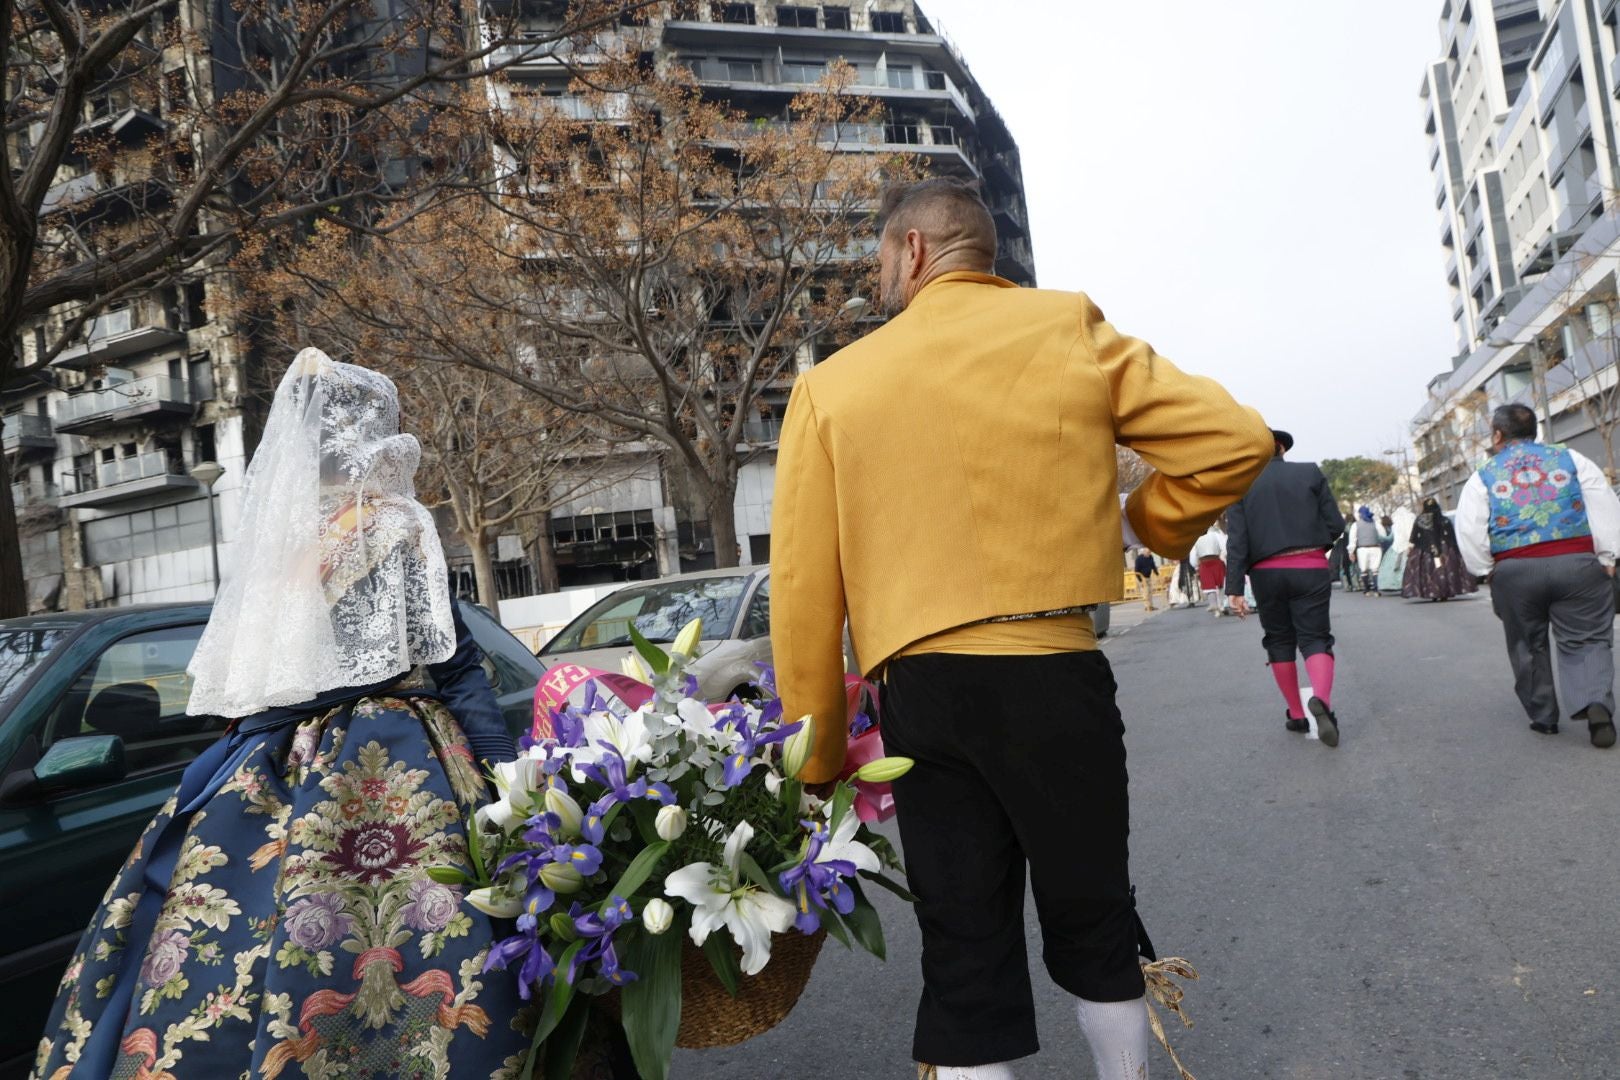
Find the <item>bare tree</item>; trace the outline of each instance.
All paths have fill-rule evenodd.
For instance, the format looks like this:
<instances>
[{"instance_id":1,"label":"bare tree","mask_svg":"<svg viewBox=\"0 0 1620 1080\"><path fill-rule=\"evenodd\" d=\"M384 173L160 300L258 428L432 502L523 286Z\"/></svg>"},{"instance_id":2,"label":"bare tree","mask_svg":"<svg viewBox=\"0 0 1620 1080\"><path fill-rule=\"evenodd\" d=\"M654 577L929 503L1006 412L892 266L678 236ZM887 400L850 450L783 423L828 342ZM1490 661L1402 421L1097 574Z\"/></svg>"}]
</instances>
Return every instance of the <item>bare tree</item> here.
<instances>
[{"instance_id":1,"label":"bare tree","mask_svg":"<svg viewBox=\"0 0 1620 1080\"><path fill-rule=\"evenodd\" d=\"M860 151L883 138L875 103L847 93L851 73L835 71L821 90L801 95L782 118L750 118L702 98L684 68L650 71L629 56L610 59L576 84L577 98L517 100L497 115L492 139L507 167L502 190L479 201L463 200L395 232L334 272L335 256L291 268L303 290L326 294L319 317L369 324L382 336L415 335L364 282L364 266L379 259L416 277L415 292L453 296L456 308L524 348L492 348L459 335L436 335L426 355L488 371L589 423L600 436L654 443L696 493L710 524L718 564L736 565L734 502L741 468L774 446L774 415L798 371L850 336L876 277L872 212L884 178L916 175L912 159ZM433 249L432 260L409 252Z\"/></svg>"},{"instance_id":2,"label":"bare tree","mask_svg":"<svg viewBox=\"0 0 1620 1080\"><path fill-rule=\"evenodd\" d=\"M270 237L296 233L313 220L373 232L384 215L396 222L479 173L486 156L469 134L456 94L511 59L519 27L469 23L470 6L399 0L386 18L368 0L236 0L232 4L131 0L107 6L40 0L0 0L6 168L0 171L0 385L55 383L49 361L83 335L95 315L127 298L234 257L238 265L256 266ZM0 461L0 616L20 613L24 594L9 479ZM531 54L618 19L632 4L576 0L559 27L521 43ZM20 346L23 331L38 329L45 337L39 345Z\"/></svg>"}]
</instances>

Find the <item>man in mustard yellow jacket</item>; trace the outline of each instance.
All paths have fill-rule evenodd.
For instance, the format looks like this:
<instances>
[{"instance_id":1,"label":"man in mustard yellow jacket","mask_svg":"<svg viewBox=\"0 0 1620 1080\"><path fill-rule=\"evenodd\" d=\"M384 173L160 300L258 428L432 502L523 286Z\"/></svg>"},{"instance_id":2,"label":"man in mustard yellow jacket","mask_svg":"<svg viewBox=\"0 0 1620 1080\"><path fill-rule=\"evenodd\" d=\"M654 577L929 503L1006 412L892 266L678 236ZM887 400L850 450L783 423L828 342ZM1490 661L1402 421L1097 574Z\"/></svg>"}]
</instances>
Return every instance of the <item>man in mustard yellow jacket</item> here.
<instances>
[{"instance_id":1,"label":"man in mustard yellow jacket","mask_svg":"<svg viewBox=\"0 0 1620 1080\"><path fill-rule=\"evenodd\" d=\"M815 716L815 747L803 778L822 783L840 775L845 749L842 637L845 620L862 670L883 675L882 721L886 751L917 763L894 787L904 854L923 939L923 982L913 1051L942 1078L1010 1078L1008 1062L1038 1049L1022 922L1025 861L1029 864L1051 977L1079 999L1080 1021L1104 1078L1137 1076L1148 1034L1138 953L1150 950L1135 911L1128 866L1125 749L1113 678L1092 631L1089 609L1122 597L1124 538L1116 486L1115 444L1131 447L1155 470L1124 505L1133 541L1179 560L1224 508L1239 499L1273 455L1267 424L1211 380L1184 374L1144 343L1119 334L1084 294L1022 289L992 275L996 234L989 214L973 188L934 178L887 192L882 217L882 301L893 320L798 379L780 443L773 525L773 648L786 716Z\"/></svg>"}]
</instances>

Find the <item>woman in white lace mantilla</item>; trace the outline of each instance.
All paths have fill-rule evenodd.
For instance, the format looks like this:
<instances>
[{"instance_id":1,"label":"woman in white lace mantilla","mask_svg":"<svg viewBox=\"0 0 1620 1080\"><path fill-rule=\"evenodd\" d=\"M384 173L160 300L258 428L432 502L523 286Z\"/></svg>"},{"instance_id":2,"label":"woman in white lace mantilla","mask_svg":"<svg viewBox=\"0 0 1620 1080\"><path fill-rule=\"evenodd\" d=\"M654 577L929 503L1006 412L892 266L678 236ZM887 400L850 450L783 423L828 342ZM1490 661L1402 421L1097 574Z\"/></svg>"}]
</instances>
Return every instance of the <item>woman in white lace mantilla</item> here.
<instances>
[{"instance_id":1,"label":"woman in white lace mantilla","mask_svg":"<svg viewBox=\"0 0 1620 1080\"><path fill-rule=\"evenodd\" d=\"M36 1060L35 1075L60 1080L118 1075L390 1077L421 1074L487 1077L516 1075L528 1042L511 1024L519 1009L510 979L486 980L481 969L493 933L485 916L462 904L461 888L432 880L428 867L467 865L465 826L485 792L479 763L511 760L515 750L472 643L451 602L444 558L431 518L413 496L420 446L399 428L398 394L386 376L305 349L279 385L262 442L246 474L237 555L192 663L191 713L232 718L229 734L195 761L114 882L68 968Z\"/></svg>"}]
</instances>

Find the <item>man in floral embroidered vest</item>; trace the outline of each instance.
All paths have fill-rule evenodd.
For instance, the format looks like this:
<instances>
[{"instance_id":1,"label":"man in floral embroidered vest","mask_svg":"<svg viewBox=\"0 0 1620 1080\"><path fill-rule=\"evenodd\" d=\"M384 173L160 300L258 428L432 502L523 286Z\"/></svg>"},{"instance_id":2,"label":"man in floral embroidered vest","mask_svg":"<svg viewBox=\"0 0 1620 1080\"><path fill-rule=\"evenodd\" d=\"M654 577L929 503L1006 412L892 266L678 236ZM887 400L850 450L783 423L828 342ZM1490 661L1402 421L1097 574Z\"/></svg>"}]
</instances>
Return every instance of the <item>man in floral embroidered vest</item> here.
<instances>
[{"instance_id":1,"label":"man in floral embroidered vest","mask_svg":"<svg viewBox=\"0 0 1620 1080\"><path fill-rule=\"evenodd\" d=\"M1587 721L1592 745L1605 749L1615 745L1613 680L1614 564L1620 549L1620 503L1601 470L1590 460L1564 447L1536 442L1536 415L1524 405L1506 405L1495 411L1492 423L1493 454L1466 484L1457 509L1456 533L1465 563L1475 575L1490 575L1493 607L1503 624L1518 696L1538 734L1557 734L1559 713L1549 641L1549 628L1557 635L1559 679L1571 716Z\"/></svg>"}]
</instances>

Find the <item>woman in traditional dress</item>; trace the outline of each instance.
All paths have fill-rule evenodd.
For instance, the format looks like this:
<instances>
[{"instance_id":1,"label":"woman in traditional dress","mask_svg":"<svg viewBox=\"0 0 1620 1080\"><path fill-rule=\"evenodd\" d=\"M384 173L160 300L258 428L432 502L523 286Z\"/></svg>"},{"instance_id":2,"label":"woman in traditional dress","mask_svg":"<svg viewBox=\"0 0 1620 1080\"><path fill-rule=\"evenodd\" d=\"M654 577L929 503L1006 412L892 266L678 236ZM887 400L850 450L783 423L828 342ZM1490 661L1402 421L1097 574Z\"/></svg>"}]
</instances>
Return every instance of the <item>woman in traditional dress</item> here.
<instances>
[{"instance_id":1,"label":"woman in traditional dress","mask_svg":"<svg viewBox=\"0 0 1620 1080\"><path fill-rule=\"evenodd\" d=\"M1463 563L1452 522L1442 511L1436 499L1427 498L1411 530L1411 544L1401 594L1408 599L1422 598L1437 601L1476 592L1477 585Z\"/></svg>"},{"instance_id":2,"label":"woman in traditional dress","mask_svg":"<svg viewBox=\"0 0 1620 1080\"><path fill-rule=\"evenodd\" d=\"M1382 519L1381 524L1387 533L1390 541L1386 547L1378 576L1378 589L1381 594L1400 595L1402 590L1409 549L1409 537L1416 515L1411 509L1403 507Z\"/></svg>"},{"instance_id":3,"label":"woman in traditional dress","mask_svg":"<svg viewBox=\"0 0 1620 1080\"><path fill-rule=\"evenodd\" d=\"M188 712L233 719L227 735L197 759L137 845L70 961L36 1063L35 1076L52 1080L153 1076L200 1080L240 1076L369 1078L446 1075L515 1076L528 1044L512 1023L518 1009L514 979L482 974L492 929L487 918L462 904L460 888L432 880L429 867L467 865L465 827L486 791L478 762L511 760L515 749L480 664L480 653L453 610L443 554L430 515L413 497L420 445L401 432L394 384L374 372L304 349L278 388L260 447L247 472L234 562L189 669L194 682Z\"/></svg>"}]
</instances>

